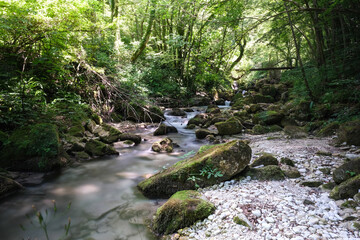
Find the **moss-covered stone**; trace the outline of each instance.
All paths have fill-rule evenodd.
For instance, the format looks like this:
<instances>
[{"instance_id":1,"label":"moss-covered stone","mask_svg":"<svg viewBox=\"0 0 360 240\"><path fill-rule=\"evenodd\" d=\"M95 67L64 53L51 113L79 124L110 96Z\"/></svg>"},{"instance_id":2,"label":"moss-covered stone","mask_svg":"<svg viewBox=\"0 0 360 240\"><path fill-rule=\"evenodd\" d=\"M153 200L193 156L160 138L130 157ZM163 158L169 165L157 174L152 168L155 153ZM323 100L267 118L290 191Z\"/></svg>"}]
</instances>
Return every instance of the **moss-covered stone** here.
<instances>
[{"instance_id":1,"label":"moss-covered stone","mask_svg":"<svg viewBox=\"0 0 360 240\"><path fill-rule=\"evenodd\" d=\"M225 122L219 122L215 124L215 127L217 128L219 136L227 135L231 135L238 134L242 132L243 127L240 121L235 118L231 118L233 119L230 119Z\"/></svg>"},{"instance_id":2,"label":"moss-covered stone","mask_svg":"<svg viewBox=\"0 0 360 240\"><path fill-rule=\"evenodd\" d=\"M68 131L68 134L75 137L80 137L84 136L85 129L81 124L77 124L77 125L70 127Z\"/></svg>"},{"instance_id":3,"label":"moss-covered stone","mask_svg":"<svg viewBox=\"0 0 360 240\"><path fill-rule=\"evenodd\" d=\"M283 164L293 167L295 167L295 166L294 162L290 159L286 157L283 158L282 157L280 162Z\"/></svg>"},{"instance_id":4,"label":"moss-covered stone","mask_svg":"<svg viewBox=\"0 0 360 240\"><path fill-rule=\"evenodd\" d=\"M324 182L318 181L305 181L301 183L302 186L313 187L318 187L324 184L322 183Z\"/></svg>"},{"instance_id":5,"label":"moss-covered stone","mask_svg":"<svg viewBox=\"0 0 360 240\"><path fill-rule=\"evenodd\" d=\"M357 194L359 189L360 189L360 175L355 176L343 182L332 190L330 194L330 197L336 200L350 198Z\"/></svg>"},{"instance_id":6,"label":"moss-covered stone","mask_svg":"<svg viewBox=\"0 0 360 240\"><path fill-rule=\"evenodd\" d=\"M248 108L246 108L246 112L249 113L256 113L262 110L263 110L259 104L250 104Z\"/></svg>"},{"instance_id":7,"label":"moss-covered stone","mask_svg":"<svg viewBox=\"0 0 360 240\"><path fill-rule=\"evenodd\" d=\"M341 125L337 122L334 122L330 123L322 127L321 128L316 135L320 137L325 137L334 135L339 128L340 126Z\"/></svg>"},{"instance_id":8,"label":"moss-covered stone","mask_svg":"<svg viewBox=\"0 0 360 240\"><path fill-rule=\"evenodd\" d=\"M290 126L285 126L284 130L285 134L289 136L291 138L304 138L308 136L307 132L302 128L301 127L289 125Z\"/></svg>"},{"instance_id":9,"label":"moss-covered stone","mask_svg":"<svg viewBox=\"0 0 360 240\"><path fill-rule=\"evenodd\" d=\"M165 135L169 133L176 133L178 132L176 128L176 127L165 125L167 124L162 123L155 131L153 134L155 136Z\"/></svg>"},{"instance_id":10,"label":"moss-covered stone","mask_svg":"<svg viewBox=\"0 0 360 240\"><path fill-rule=\"evenodd\" d=\"M360 174L360 158L358 159L352 160L343 164L333 171L333 178L335 182L335 183L339 184L359 174Z\"/></svg>"},{"instance_id":11,"label":"moss-covered stone","mask_svg":"<svg viewBox=\"0 0 360 240\"><path fill-rule=\"evenodd\" d=\"M338 140L340 143L345 142L350 145L353 145L360 146L360 120L356 120L348 122L347 122L343 124L339 127L338 134Z\"/></svg>"},{"instance_id":12,"label":"moss-covered stone","mask_svg":"<svg viewBox=\"0 0 360 240\"><path fill-rule=\"evenodd\" d=\"M263 124L268 125L279 124L281 121L283 117L283 115L282 114L275 111L264 111L259 113L258 113L253 116L253 122L256 124Z\"/></svg>"},{"instance_id":13,"label":"moss-covered stone","mask_svg":"<svg viewBox=\"0 0 360 240\"><path fill-rule=\"evenodd\" d=\"M180 191L176 193L162 206L156 212L152 226L153 231L158 234L169 234L174 232L182 228L189 227L197 221L204 219L210 215L215 211L215 206L212 204L200 198L200 194L195 191Z\"/></svg>"},{"instance_id":14,"label":"moss-covered stone","mask_svg":"<svg viewBox=\"0 0 360 240\"><path fill-rule=\"evenodd\" d=\"M196 127L196 125L194 124L189 124L191 125L187 125L186 128L187 129L195 129Z\"/></svg>"},{"instance_id":15,"label":"moss-covered stone","mask_svg":"<svg viewBox=\"0 0 360 240\"><path fill-rule=\"evenodd\" d=\"M279 164L277 158L273 156L274 155L268 153L264 153L263 155L258 158L254 160L254 161L251 165L251 167L254 167L262 165L264 166L273 165L277 165Z\"/></svg>"},{"instance_id":16,"label":"moss-covered stone","mask_svg":"<svg viewBox=\"0 0 360 240\"><path fill-rule=\"evenodd\" d=\"M207 137L205 136L211 135L215 134L214 133L207 129L199 129L195 131L196 138L199 139L203 139Z\"/></svg>"},{"instance_id":17,"label":"moss-covered stone","mask_svg":"<svg viewBox=\"0 0 360 240\"><path fill-rule=\"evenodd\" d=\"M189 125L193 124L197 126L203 125L207 120L207 115L203 114L199 114L197 115L193 118L192 118L189 120L187 125L189 126Z\"/></svg>"},{"instance_id":18,"label":"moss-covered stone","mask_svg":"<svg viewBox=\"0 0 360 240\"><path fill-rule=\"evenodd\" d=\"M326 183L320 186L324 189L327 190L331 190L337 185L333 182L329 182L327 183Z\"/></svg>"},{"instance_id":19,"label":"moss-covered stone","mask_svg":"<svg viewBox=\"0 0 360 240\"><path fill-rule=\"evenodd\" d=\"M193 181L189 181L188 178L192 176L198 176L200 172L204 167L209 166L221 172L222 176L220 177L207 179L206 177L199 177L199 179L196 183L201 187L209 186L229 179L242 171L248 164L251 158L251 148L243 142L235 140L224 144L217 145L190 158L180 161L168 168L139 183L138 186L139 190L146 196L150 198L168 197L177 191L184 190L195 189L195 184Z\"/></svg>"},{"instance_id":20,"label":"moss-covered stone","mask_svg":"<svg viewBox=\"0 0 360 240\"><path fill-rule=\"evenodd\" d=\"M73 152L74 155L76 159L82 161L90 159L90 155L88 154L84 151L79 151L81 152Z\"/></svg>"},{"instance_id":21,"label":"moss-covered stone","mask_svg":"<svg viewBox=\"0 0 360 240\"><path fill-rule=\"evenodd\" d=\"M51 124L43 123L41 124L37 124L20 128L14 131L10 136L7 142L3 147L0 153L0 167L16 171L47 171L61 166L59 155L61 151L61 144L59 140L59 135L56 126Z\"/></svg>"},{"instance_id":22,"label":"moss-covered stone","mask_svg":"<svg viewBox=\"0 0 360 240\"><path fill-rule=\"evenodd\" d=\"M253 179L260 180L260 181L277 180L283 180L285 179L285 175L279 166L271 165L263 167L259 168L249 168L244 171L243 175L245 176L249 176Z\"/></svg>"},{"instance_id":23,"label":"moss-covered stone","mask_svg":"<svg viewBox=\"0 0 360 240\"><path fill-rule=\"evenodd\" d=\"M281 169L284 173L286 177L291 178L297 178L301 177L301 175L297 168L287 165L283 165L279 167L281 168Z\"/></svg>"},{"instance_id":24,"label":"moss-covered stone","mask_svg":"<svg viewBox=\"0 0 360 240\"><path fill-rule=\"evenodd\" d=\"M114 155L118 155L119 153L112 147L104 143L97 140L91 139L93 140L88 141L85 146L85 152L91 155L92 156L97 156Z\"/></svg>"},{"instance_id":25,"label":"moss-covered stone","mask_svg":"<svg viewBox=\"0 0 360 240\"><path fill-rule=\"evenodd\" d=\"M254 103L274 103L275 101L275 100L272 96L259 94L255 94L255 95L248 97L250 98L249 102Z\"/></svg>"},{"instance_id":26,"label":"moss-covered stone","mask_svg":"<svg viewBox=\"0 0 360 240\"><path fill-rule=\"evenodd\" d=\"M172 109L169 113L169 115L174 116L185 116L187 115L185 111L181 109L177 108Z\"/></svg>"},{"instance_id":27,"label":"moss-covered stone","mask_svg":"<svg viewBox=\"0 0 360 240\"><path fill-rule=\"evenodd\" d=\"M122 132L115 128L107 124L103 124L102 127L106 132L100 135L100 140L105 143L110 144L115 142L119 140L121 135L122 135Z\"/></svg>"},{"instance_id":28,"label":"moss-covered stone","mask_svg":"<svg viewBox=\"0 0 360 240\"><path fill-rule=\"evenodd\" d=\"M124 133L120 135L119 138L120 141L124 141L129 140L133 142L137 145L138 144L140 144L142 139L140 135L133 134L129 133Z\"/></svg>"},{"instance_id":29,"label":"moss-covered stone","mask_svg":"<svg viewBox=\"0 0 360 240\"><path fill-rule=\"evenodd\" d=\"M96 122L90 119L89 118L85 125L85 129L91 133L94 133L95 130L97 125Z\"/></svg>"},{"instance_id":30,"label":"moss-covered stone","mask_svg":"<svg viewBox=\"0 0 360 240\"><path fill-rule=\"evenodd\" d=\"M94 120L96 124L101 125L103 122L102 118L97 114L95 113L93 113L92 116L91 115L93 122Z\"/></svg>"},{"instance_id":31,"label":"moss-covered stone","mask_svg":"<svg viewBox=\"0 0 360 240\"><path fill-rule=\"evenodd\" d=\"M265 126L258 124L257 124L252 128L251 133L254 134L264 134L272 132L278 132L284 130L279 126L277 125Z\"/></svg>"},{"instance_id":32,"label":"moss-covered stone","mask_svg":"<svg viewBox=\"0 0 360 240\"><path fill-rule=\"evenodd\" d=\"M244 220L242 219L237 216L235 216L233 220L236 224L244 226L248 228L250 228L249 224Z\"/></svg>"},{"instance_id":33,"label":"moss-covered stone","mask_svg":"<svg viewBox=\"0 0 360 240\"><path fill-rule=\"evenodd\" d=\"M173 151L173 147L174 148L172 139L168 138L166 138L159 141L158 141L152 144L152 151L157 152L166 152L171 153Z\"/></svg>"}]
</instances>

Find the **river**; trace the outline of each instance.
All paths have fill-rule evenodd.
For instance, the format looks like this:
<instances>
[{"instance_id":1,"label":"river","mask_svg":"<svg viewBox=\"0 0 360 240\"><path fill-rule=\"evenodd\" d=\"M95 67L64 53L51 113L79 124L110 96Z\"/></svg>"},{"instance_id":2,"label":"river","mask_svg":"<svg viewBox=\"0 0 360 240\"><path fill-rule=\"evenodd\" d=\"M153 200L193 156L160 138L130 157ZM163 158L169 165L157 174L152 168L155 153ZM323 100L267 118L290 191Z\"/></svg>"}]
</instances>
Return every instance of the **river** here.
<instances>
[{"instance_id":1,"label":"river","mask_svg":"<svg viewBox=\"0 0 360 240\"><path fill-rule=\"evenodd\" d=\"M46 239L44 231L39 225L33 207L40 211L45 219L46 227L49 234L49 239L62 239L65 233L64 226L71 218L71 225L68 238L63 239L109 240L116 239L136 240L155 239L144 223L144 219L149 218L153 212L165 200L150 200L144 197L136 188L137 183L149 174L153 174L165 167L179 161L184 154L197 151L206 141L195 139L194 130L185 129L188 120L206 108L202 107L195 109L195 112L187 113L187 118L170 116L165 111L166 122L176 127L179 132L167 135L181 147L175 149L174 153L155 153L151 151L152 143L165 137L163 136L154 137L152 134L155 128L142 129L135 132L147 140L134 147L119 147L120 156L106 157L65 169L59 177L35 187L30 187L0 202L0 227L1 239L7 240L18 239ZM54 199L57 209L54 215L54 203ZM219 106L224 109L229 106Z\"/></svg>"}]
</instances>

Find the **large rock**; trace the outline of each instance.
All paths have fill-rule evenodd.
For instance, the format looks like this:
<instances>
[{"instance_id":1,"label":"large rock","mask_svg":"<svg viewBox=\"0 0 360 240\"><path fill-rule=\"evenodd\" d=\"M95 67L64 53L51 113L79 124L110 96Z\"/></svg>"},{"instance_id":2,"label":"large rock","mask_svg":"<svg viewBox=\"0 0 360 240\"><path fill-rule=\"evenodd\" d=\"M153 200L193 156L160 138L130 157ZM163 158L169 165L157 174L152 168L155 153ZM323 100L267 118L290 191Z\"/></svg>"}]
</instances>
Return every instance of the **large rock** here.
<instances>
[{"instance_id":1,"label":"large rock","mask_svg":"<svg viewBox=\"0 0 360 240\"><path fill-rule=\"evenodd\" d=\"M185 191L180 191L176 193L162 206L157 210L153 223L152 227L153 231L159 234L168 234L173 233L179 229L191 226L193 224L197 221L202 220L212 214L215 210L215 206L211 203L204 200L200 198L201 196L198 192L189 190Z\"/></svg>"},{"instance_id":2,"label":"large rock","mask_svg":"<svg viewBox=\"0 0 360 240\"><path fill-rule=\"evenodd\" d=\"M258 124L254 125L251 132L254 134L263 134L273 132L278 132L283 130L280 126L276 125L265 126Z\"/></svg>"},{"instance_id":3,"label":"large rock","mask_svg":"<svg viewBox=\"0 0 360 240\"><path fill-rule=\"evenodd\" d=\"M268 153L264 153L263 155L258 158L254 160L254 161L251 165L251 167L261 166L261 165L265 166L272 165L277 165L279 164L277 158L273 156L274 155Z\"/></svg>"},{"instance_id":4,"label":"large rock","mask_svg":"<svg viewBox=\"0 0 360 240\"><path fill-rule=\"evenodd\" d=\"M135 143L136 144L140 144L142 139L140 135L133 134L129 133L124 133L120 135L119 138L120 141L124 141L129 140Z\"/></svg>"},{"instance_id":5,"label":"large rock","mask_svg":"<svg viewBox=\"0 0 360 240\"><path fill-rule=\"evenodd\" d=\"M242 132L243 127L240 121L239 121L235 117L231 118L225 122L221 122L215 123L215 127L216 127L220 136L227 135L231 135L238 134Z\"/></svg>"},{"instance_id":6,"label":"large rock","mask_svg":"<svg viewBox=\"0 0 360 240\"><path fill-rule=\"evenodd\" d=\"M270 166L267 166L259 168L248 168L244 171L243 175L245 176L249 176L253 179L260 180L260 181L277 180L283 180L285 179L285 175L279 166L272 165L268 165Z\"/></svg>"},{"instance_id":7,"label":"large rock","mask_svg":"<svg viewBox=\"0 0 360 240\"><path fill-rule=\"evenodd\" d=\"M267 125L280 124L283 117L283 115L282 114L275 111L265 111L258 113L253 116L253 122L256 124L263 124Z\"/></svg>"},{"instance_id":8,"label":"large rock","mask_svg":"<svg viewBox=\"0 0 360 240\"><path fill-rule=\"evenodd\" d=\"M205 114L199 114L197 115L193 118L190 119L187 124L188 125L194 124L194 125L198 126L202 125L206 123L207 119L208 116Z\"/></svg>"},{"instance_id":9,"label":"large rock","mask_svg":"<svg viewBox=\"0 0 360 240\"><path fill-rule=\"evenodd\" d=\"M341 125L338 131L338 141L342 143L342 142L346 142L349 145L355 145L360 146L360 120L353 120L355 121L348 122Z\"/></svg>"},{"instance_id":10,"label":"large rock","mask_svg":"<svg viewBox=\"0 0 360 240\"><path fill-rule=\"evenodd\" d=\"M251 148L243 142L235 140L224 144L217 145L204 151L198 153L193 157L178 162L172 166L139 183L138 186L139 190L146 196L150 198L154 198L169 197L177 191L195 189L195 183L200 187L209 186L230 179L234 176L239 173L248 165L251 158ZM221 176L208 178L205 176L200 176L200 171L206 169L209 171L209 167L211 171L222 173ZM196 182L188 180L193 177L197 177Z\"/></svg>"},{"instance_id":11,"label":"large rock","mask_svg":"<svg viewBox=\"0 0 360 240\"><path fill-rule=\"evenodd\" d=\"M333 178L335 182L335 183L339 184L356 175L360 174L360 157L359 159L353 160L345 163L336 169L333 173Z\"/></svg>"},{"instance_id":12,"label":"large rock","mask_svg":"<svg viewBox=\"0 0 360 240\"><path fill-rule=\"evenodd\" d=\"M334 135L339 128L339 126L340 126L338 122L333 122L331 123L330 123L322 127L321 128L317 134L317 136L321 137L325 137Z\"/></svg>"},{"instance_id":13,"label":"large rock","mask_svg":"<svg viewBox=\"0 0 360 240\"><path fill-rule=\"evenodd\" d=\"M285 126L284 130L285 134L291 138L304 138L308 136L307 132L302 128L297 126L293 126L289 125L290 126Z\"/></svg>"},{"instance_id":14,"label":"large rock","mask_svg":"<svg viewBox=\"0 0 360 240\"><path fill-rule=\"evenodd\" d=\"M187 115L185 111L181 109L177 108L173 108L175 109L171 109L173 110L169 112L169 115L174 116L185 116Z\"/></svg>"},{"instance_id":15,"label":"large rock","mask_svg":"<svg viewBox=\"0 0 360 240\"><path fill-rule=\"evenodd\" d=\"M160 141L158 141L152 144L152 151L157 152L166 152L170 153L172 152L174 147L173 145L173 141L169 138L165 138Z\"/></svg>"},{"instance_id":16,"label":"large rock","mask_svg":"<svg viewBox=\"0 0 360 240\"><path fill-rule=\"evenodd\" d=\"M332 198L336 200L350 198L357 194L359 189L360 189L360 175L358 175L349 179L337 186L331 191L330 196Z\"/></svg>"},{"instance_id":17,"label":"large rock","mask_svg":"<svg viewBox=\"0 0 360 240\"><path fill-rule=\"evenodd\" d=\"M105 131L100 135L100 139L102 142L110 144L116 142L120 139L120 137L122 134L122 132L115 128L109 125L105 124L103 124L102 127Z\"/></svg>"},{"instance_id":18,"label":"large rock","mask_svg":"<svg viewBox=\"0 0 360 240\"><path fill-rule=\"evenodd\" d=\"M91 155L92 156L97 156L114 155L118 155L119 153L112 147L104 143L97 140L91 139L93 140L88 141L85 146L85 152Z\"/></svg>"},{"instance_id":19,"label":"large rock","mask_svg":"<svg viewBox=\"0 0 360 240\"><path fill-rule=\"evenodd\" d=\"M61 144L59 140L59 135L56 126L52 124L43 123L24 127L18 129L13 132L6 143L1 150L0 155L0 167L15 171L48 171L61 166L62 162L60 155L62 148Z\"/></svg>"},{"instance_id":20,"label":"large rock","mask_svg":"<svg viewBox=\"0 0 360 240\"><path fill-rule=\"evenodd\" d=\"M169 133L176 133L178 132L176 128L176 127L165 125L167 124L162 123L155 131L153 134L155 136L165 135Z\"/></svg>"},{"instance_id":21,"label":"large rock","mask_svg":"<svg viewBox=\"0 0 360 240\"><path fill-rule=\"evenodd\" d=\"M215 134L211 131L207 129L199 129L195 131L196 138L199 139L204 139L207 138L205 137L209 135L213 135Z\"/></svg>"}]
</instances>

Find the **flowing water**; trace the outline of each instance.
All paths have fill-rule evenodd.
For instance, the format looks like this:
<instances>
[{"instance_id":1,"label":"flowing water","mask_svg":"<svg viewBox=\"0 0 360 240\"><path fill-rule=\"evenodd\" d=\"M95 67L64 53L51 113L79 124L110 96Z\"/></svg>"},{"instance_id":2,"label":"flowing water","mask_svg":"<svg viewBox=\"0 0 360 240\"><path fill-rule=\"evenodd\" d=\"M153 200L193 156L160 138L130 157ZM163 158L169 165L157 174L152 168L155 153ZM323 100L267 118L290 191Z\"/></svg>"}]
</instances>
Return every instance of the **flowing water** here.
<instances>
[{"instance_id":1,"label":"flowing water","mask_svg":"<svg viewBox=\"0 0 360 240\"><path fill-rule=\"evenodd\" d=\"M149 232L144 223L144 219L150 218L153 211L165 200L150 200L142 196L136 187L137 183L146 177L180 160L183 154L197 150L206 142L195 139L194 130L185 129L187 121L206 108L199 108L188 114L186 118L165 115L168 123L176 127L180 133L167 135L181 146L175 150L172 154L151 152L151 144L165 136L154 137L152 133L156 128L143 129L135 132L147 140L134 147L118 147L120 155L115 157L107 157L64 170L59 177L36 187L30 187L0 203L0 239L8 240L17 239L46 239L44 231L39 227L38 220L35 216L33 206L40 210L45 219L47 210L47 217L45 221L49 234L50 239L60 239L65 233L64 227L70 216L71 220L70 234L72 239L93 239L100 240L123 239L136 240L154 239L153 235ZM52 199L56 201L57 211L54 216L54 211ZM229 106L219 106L224 110ZM71 206L68 210L67 206L71 201Z\"/></svg>"}]
</instances>

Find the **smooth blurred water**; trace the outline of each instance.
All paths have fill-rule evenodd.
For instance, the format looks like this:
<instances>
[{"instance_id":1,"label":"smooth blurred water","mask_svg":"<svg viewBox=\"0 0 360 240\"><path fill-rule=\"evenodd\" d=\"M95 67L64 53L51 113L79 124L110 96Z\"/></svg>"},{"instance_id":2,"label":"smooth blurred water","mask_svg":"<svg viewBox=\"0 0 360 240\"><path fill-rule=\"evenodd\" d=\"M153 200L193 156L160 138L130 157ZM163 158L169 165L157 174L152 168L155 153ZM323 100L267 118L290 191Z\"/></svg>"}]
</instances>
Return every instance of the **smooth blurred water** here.
<instances>
[{"instance_id":1,"label":"smooth blurred water","mask_svg":"<svg viewBox=\"0 0 360 240\"><path fill-rule=\"evenodd\" d=\"M149 174L153 174L165 167L171 165L180 160L180 156L191 151L197 151L204 142L195 139L194 130L184 129L189 119L205 109L200 108L184 117L167 116L167 123L176 127L180 133L166 135L180 145L172 154L151 152L152 143L166 136L153 137L152 133L156 128L143 129L137 133L147 140L134 147L125 147L116 149L122 154L115 157L105 157L88 163L84 163L76 167L65 169L59 177L38 187L29 187L25 190L11 197L4 200L0 203L0 239L8 240L17 239L46 239L43 231L38 226L32 204L45 215L45 209L48 209L48 217L46 221L50 239L58 239L64 235L64 226L71 217L70 239L88 239L104 240L121 239L136 240L155 239L144 224L144 219L149 218L163 200L150 200L146 198L137 190L136 185ZM57 213L53 216L53 204L52 200L56 200ZM68 202L71 202L71 207L67 210ZM20 225L24 225L25 231L21 230ZM26 217L27 213L30 217Z\"/></svg>"}]
</instances>

